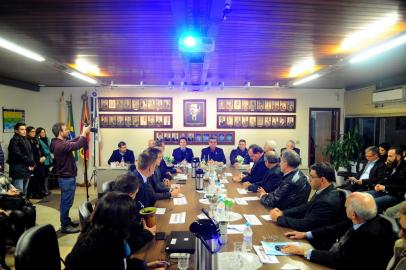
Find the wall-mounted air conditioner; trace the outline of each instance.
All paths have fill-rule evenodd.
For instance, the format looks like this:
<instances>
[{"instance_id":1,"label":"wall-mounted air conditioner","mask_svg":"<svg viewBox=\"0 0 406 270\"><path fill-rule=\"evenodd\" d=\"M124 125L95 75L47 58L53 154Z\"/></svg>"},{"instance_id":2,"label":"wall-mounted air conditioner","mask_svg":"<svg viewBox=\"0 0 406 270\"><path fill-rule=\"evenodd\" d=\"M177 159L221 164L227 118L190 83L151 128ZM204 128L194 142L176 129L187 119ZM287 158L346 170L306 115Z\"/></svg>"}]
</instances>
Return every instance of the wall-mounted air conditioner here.
<instances>
[{"instance_id":1,"label":"wall-mounted air conditioner","mask_svg":"<svg viewBox=\"0 0 406 270\"><path fill-rule=\"evenodd\" d=\"M384 89L372 93L372 102L375 104L379 104L397 102L401 102L406 101L406 94L405 92L406 86L404 85L400 86Z\"/></svg>"}]
</instances>

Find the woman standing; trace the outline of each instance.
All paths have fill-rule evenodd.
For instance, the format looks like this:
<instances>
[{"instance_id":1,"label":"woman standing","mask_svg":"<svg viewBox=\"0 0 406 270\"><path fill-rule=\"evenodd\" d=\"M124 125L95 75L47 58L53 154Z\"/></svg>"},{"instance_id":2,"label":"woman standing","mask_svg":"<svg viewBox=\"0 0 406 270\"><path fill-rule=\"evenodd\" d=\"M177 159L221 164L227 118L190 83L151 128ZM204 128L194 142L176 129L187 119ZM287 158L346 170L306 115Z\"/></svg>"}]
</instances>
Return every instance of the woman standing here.
<instances>
[{"instance_id":1,"label":"woman standing","mask_svg":"<svg viewBox=\"0 0 406 270\"><path fill-rule=\"evenodd\" d=\"M33 157L35 163L35 167L32 175L30 181L27 193L27 197L35 199L41 199L46 196L44 189L45 176L44 163L46 159L44 155L41 151L36 134L35 128L31 126L26 127L27 133L27 138L30 144Z\"/></svg>"},{"instance_id":2,"label":"woman standing","mask_svg":"<svg viewBox=\"0 0 406 270\"><path fill-rule=\"evenodd\" d=\"M45 178L43 190L47 196L50 195L50 191L48 189L48 181L49 171L52 166L52 161L53 163L52 156L50 150L50 141L47 136L45 129L39 126L36 130L36 136L38 139L40 150L43 154L45 156L45 160L43 164L44 168Z\"/></svg>"}]
</instances>

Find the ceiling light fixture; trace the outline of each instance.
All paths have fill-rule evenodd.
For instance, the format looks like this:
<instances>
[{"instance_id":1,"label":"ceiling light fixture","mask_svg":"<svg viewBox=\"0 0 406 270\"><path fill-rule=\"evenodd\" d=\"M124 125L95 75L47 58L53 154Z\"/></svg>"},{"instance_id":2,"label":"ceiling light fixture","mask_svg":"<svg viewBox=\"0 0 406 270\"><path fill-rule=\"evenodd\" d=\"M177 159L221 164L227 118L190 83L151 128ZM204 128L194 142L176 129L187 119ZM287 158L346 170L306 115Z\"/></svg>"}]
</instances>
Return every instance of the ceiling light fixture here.
<instances>
[{"instance_id":1,"label":"ceiling light fixture","mask_svg":"<svg viewBox=\"0 0 406 270\"><path fill-rule=\"evenodd\" d=\"M362 30L354 32L348 35L341 43L340 48L344 51L349 50L358 45L366 41L371 40L377 37L381 34L387 31L399 21L399 17L398 13L395 12L388 14L384 17L368 25L364 26Z\"/></svg>"},{"instance_id":2,"label":"ceiling light fixture","mask_svg":"<svg viewBox=\"0 0 406 270\"><path fill-rule=\"evenodd\" d=\"M45 58L39 54L36 53L32 51L22 47L14 43L0 37L0 47L9 50L26 57L36 61L41 62L45 61Z\"/></svg>"},{"instance_id":3,"label":"ceiling light fixture","mask_svg":"<svg viewBox=\"0 0 406 270\"><path fill-rule=\"evenodd\" d=\"M291 68L289 73L288 77L292 78L297 77L302 74L306 72L310 73L313 72L314 72L315 64L313 57L309 57L311 58L306 59L294 64Z\"/></svg>"},{"instance_id":4,"label":"ceiling light fixture","mask_svg":"<svg viewBox=\"0 0 406 270\"><path fill-rule=\"evenodd\" d=\"M351 63L357 63L368 59L385 52L391 49L404 44L406 43L406 34L404 34L396 38L390 40L382 44L367 50L353 57L348 61Z\"/></svg>"},{"instance_id":5,"label":"ceiling light fixture","mask_svg":"<svg viewBox=\"0 0 406 270\"><path fill-rule=\"evenodd\" d=\"M314 74L313 74L309 76L303 78L293 83L294 86L300 85L315 79L319 78L321 75L317 73L316 73Z\"/></svg>"},{"instance_id":6,"label":"ceiling light fixture","mask_svg":"<svg viewBox=\"0 0 406 270\"><path fill-rule=\"evenodd\" d=\"M77 78L92 84L96 84L98 83L97 80L94 79L83 74L76 71L71 71L73 72L69 72L67 73Z\"/></svg>"}]
</instances>

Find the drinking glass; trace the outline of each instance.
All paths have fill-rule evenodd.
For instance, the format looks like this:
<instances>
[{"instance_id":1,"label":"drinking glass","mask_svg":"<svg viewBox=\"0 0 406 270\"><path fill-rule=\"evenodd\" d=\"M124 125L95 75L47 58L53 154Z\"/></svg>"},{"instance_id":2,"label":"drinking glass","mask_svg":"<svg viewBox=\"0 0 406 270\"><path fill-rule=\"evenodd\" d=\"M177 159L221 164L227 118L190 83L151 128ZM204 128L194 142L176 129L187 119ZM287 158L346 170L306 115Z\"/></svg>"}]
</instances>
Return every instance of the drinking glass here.
<instances>
[{"instance_id":1,"label":"drinking glass","mask_svg":"<svg viewBox=\"0 0 406 270\"><path fill-rule=\"evenodd\" d=\"M234 245L234 252L237 256L236 255L235 268L238 268L243 269L244 265L243 251L243 243L241 242L235 242Z\"/></svg>"},{"instance_id":2,"label":"drinking glass","mask_svg":"<svg viewBox=\"0 0 406 270\"><path fill-rule=\"evenodd\" d=\"M178 260L178 269L180 270L184 270L188 269L189 265L189 258L185 256L183 257L179 257Z\"/></svg>"}]
</instances>

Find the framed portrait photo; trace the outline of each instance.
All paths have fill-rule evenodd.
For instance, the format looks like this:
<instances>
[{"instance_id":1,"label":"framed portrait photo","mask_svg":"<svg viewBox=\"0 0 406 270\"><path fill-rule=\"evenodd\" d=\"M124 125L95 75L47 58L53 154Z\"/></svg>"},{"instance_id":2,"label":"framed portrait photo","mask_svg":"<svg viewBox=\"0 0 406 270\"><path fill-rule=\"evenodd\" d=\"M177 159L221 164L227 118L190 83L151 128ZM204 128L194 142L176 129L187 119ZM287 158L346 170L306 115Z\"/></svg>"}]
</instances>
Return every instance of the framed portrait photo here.
<instances>
[{"instance_id":1,"label":"framed portrait photo","mask_svg":"<svg viewBox=\"0 0 406 270\"><path fill-rule=\"evenodd\" d=\"M202 99L192 99L188 100L184 100L183 114L184 122L184 126L187 127L205 127L206 125L206 100Z\"/></svg>"}]
</instances>

